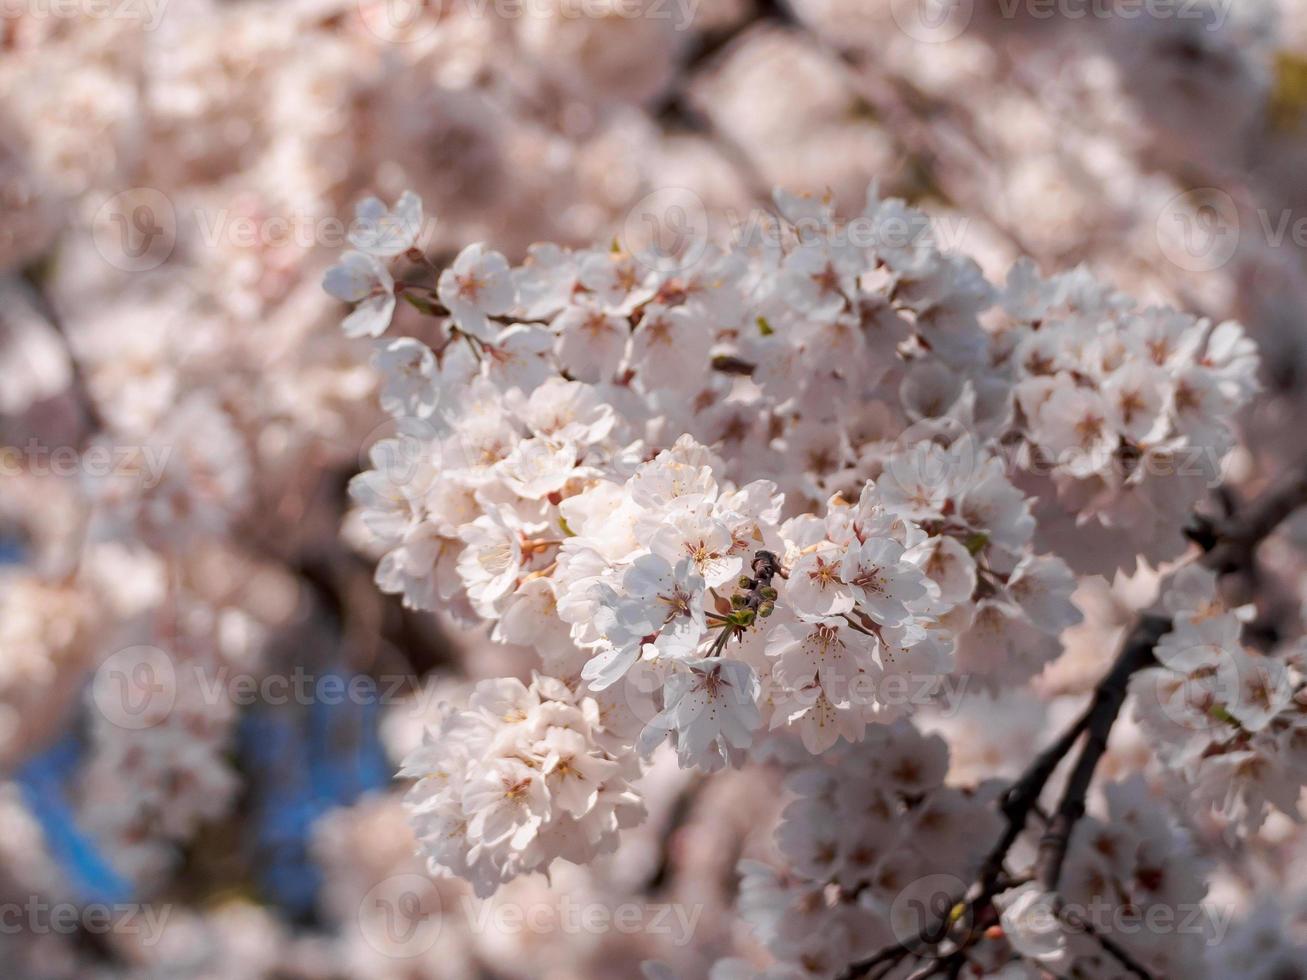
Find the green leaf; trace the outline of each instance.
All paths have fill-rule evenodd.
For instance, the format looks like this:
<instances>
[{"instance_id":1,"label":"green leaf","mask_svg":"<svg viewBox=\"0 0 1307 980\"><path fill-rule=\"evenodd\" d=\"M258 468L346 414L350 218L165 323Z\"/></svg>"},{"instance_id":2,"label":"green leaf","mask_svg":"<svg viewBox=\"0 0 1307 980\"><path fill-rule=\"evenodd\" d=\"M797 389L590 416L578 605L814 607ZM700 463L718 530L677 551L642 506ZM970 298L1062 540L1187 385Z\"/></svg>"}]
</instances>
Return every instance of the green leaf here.
<instances>
[{"instance_id":1,"label":"green leaf","mask_svg":"<svg viewBox=\"0 0 1307 980\"><path fill-rule=\"evenodd\" d=\"M1223 705L1215 704L1208 710L1211 716L1224 723L1239 727L1239 722Z\"/></svg>"},{"instance_id":2,"label":"green leaf","mask_svg":"<svg viewBox=\"0 0 1307 980\"><path fill-rule=\"evenodd\" d=\"M425 315L432 316L438 316L442 314L430 301L407 290L400 294L409 304Z\"/></svg>"}]
</instances>

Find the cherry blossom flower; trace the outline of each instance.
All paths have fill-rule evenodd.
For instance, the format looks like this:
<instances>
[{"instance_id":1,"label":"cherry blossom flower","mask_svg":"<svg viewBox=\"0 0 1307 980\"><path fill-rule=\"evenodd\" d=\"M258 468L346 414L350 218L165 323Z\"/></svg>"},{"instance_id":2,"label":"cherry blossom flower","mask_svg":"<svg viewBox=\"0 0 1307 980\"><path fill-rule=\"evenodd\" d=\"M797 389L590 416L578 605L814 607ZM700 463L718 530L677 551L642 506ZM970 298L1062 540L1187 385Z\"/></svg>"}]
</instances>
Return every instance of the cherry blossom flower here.
<instances>
[{"instance_id":1,"label":"cherry blossom flower","mask_svg":"<svg viewBox=\"0 0 1307 980\"><path fill-rule=\"evenodd\" d=\"M701 659L686 661L683 668L672 673L664 687L666 706L661 714L650 721L640 738L640 751L646 755L669 734L673 736L682 767L696 766L711 771L721 768L751 745L753 731L761 725L757 705L758 681L748 664L733 661Z\"/></svg>"},{"instance_id":2,"label":"cherry blossom flower","mask_svg":"<svg viewBox=\"0 0 1307 980\"><path fill-rule=\"evenodd\" d=\"M496 332L487 318L508 313L515 301L511 272L503 256L475 243L463 249L450 267L440 274L437 289L440 300L448 309L458 327L475 337L487 341L493 341Z\"/></svg>"},{"instance_id":3,"label":"cherry blossom flower","mask_svg":"<svg viewBox=\"0 0 1307 980\"><path fill-rule=\"evenodd\" d=\"M438 400L439 388L436 382L436 361L431 349L411 338L398 338L381 345L373 356L373 361L385 380L379 399L383 409L393 416L409 416L425 419L434 413Z\"/></svg>"},{"instance_id":4,"label":"cherry blossom flower","mask_svg":"<svg viewBox=\"0 0 1307 980\"><path fill-rule=\"evenodd\" d=\"M355 205L356 219L349 235L350 244L361 252L384 260L400 255L414 247L422 231L422 202L413 191L405 191L398 199L393 210L388 210L378 198L368 198Z\"/></svg>"},{"instance_id":5,"label":"cherry blossom flower","mask_svg":"<svg viewBox=\"0 0 1307 980\"><path fill-rule=\"evenodd\" d=\"M356 307L344 320L341 326L346 336L353 338L366 336L378 337L389 327L396 306L395 283L385 266L372 255L351 251L345 253L337 264L328 270L323 279L323 286L327 293L344 302L357 303Z\"/></svg>"}]
</instances>

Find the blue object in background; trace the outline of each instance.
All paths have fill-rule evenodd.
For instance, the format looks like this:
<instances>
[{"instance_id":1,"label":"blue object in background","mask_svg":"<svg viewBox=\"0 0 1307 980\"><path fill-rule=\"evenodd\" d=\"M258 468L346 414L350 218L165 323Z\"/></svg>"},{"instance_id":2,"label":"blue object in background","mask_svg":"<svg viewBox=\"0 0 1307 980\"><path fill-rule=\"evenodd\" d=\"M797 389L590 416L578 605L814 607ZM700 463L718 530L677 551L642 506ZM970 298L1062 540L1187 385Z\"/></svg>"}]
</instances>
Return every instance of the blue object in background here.
<instances>
[{"instance_id":1,"label":"blue object in background","mask_svg":"<svg viewBox=\"0 0 1307 980\"><path fill-rule=\"evenodd\" d=\"M92 903L113 904L131 901L134 891L132 883L114 870L108 858L91 838L78 827L75 815L67 799L67 787L79 768L85 751L84 743L75 730L70 728L59 741L26 760L12 777L41 828L51 855L67 879L74 899L83 904ZM23 564L29 551L24 541L17 537L0 535L0 566Z\"/></svg>"},{"instance_id":2,"label":"blue object in background","mask_svg":"<svg viewBox=\"0 0 1307 980\"><path fill-rule=\"evenodd\" d=\"M84 748L76 733L70 732L54 745L28 760L15 775L15 781L21 789L25 800L43 829L50 852L66 876L78 901L82 903L116 904L130 901L134 895L131 883L116 872L94 842L79 829L66 797L67 784L80 765Z\"/></svg>"},{"instance_id":3,"label":"blue object in background","mask_svg":"<svg viewBox=\"0 0 1307 980\"><path fill-rule=\"evenodd\" d=\"M377 688L369 679L337 668L321 676L304 713L287 706L246 711L240 723L240 765L247 778L255 836L256 872L267 898L295 921L311 922L315 916L321 877L307 850L313 823L332 808L351 804L366 792L386 788L393 776L379 737L379 700ZM352 698L341 692L364 690L367 696Z\"/></svg>"},{"instance_id":4,"label":"blue object in background","mask_svg":"<svg viewBox=\"0 0 1307 980\"><path fill-rule=\"evenodd\" d=\"M27 556L27 550L23 542L17 538L0 536L0 565L13 565L22 564Z\"/></svg>"},{"instance_id":5,"label":"blue object in background","mask_svg":"<svg viewBox=\"0 0 1307 980\"><path fill-rule=\"evenodd\" d=\"M289 705L250 709L241 716L238 731L239 763L247 780L256 874L267 899L293 920L309 924L315 919L321 876L308 851L312 825L330 809L351 804L366 793L387 787L393 775L379 735L380 708L377 687L364 677L350 686L356 675L337 669L324 676L333 695L324 697L321 681L305 711ZM77 902L115 904L134 901L135 890L131 882L113 870L109 855L78 827L66 790L82 765L86 746L75 730L70 730L58 742L27 760L12 776L42 828L51 854L65 874ZM333 696L351 690L364 692L363 697Z\"/></svg>"}]
</instances>

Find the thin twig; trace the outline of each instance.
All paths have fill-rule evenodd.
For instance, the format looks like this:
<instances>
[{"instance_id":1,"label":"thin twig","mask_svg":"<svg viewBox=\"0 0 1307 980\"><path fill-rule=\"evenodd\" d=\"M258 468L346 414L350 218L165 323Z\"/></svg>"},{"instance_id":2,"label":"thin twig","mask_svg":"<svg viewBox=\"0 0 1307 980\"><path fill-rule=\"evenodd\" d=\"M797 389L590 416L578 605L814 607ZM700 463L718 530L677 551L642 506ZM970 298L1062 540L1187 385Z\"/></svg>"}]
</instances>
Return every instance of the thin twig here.
<instances>
[{"instance_id":1,"label":"thin twig","mask_svg":"<svg viewBox=\"0 0 1307 980\"><path fill-rule=\"evenodd\" d=\"M83 429L80 440L83 447L98 435L107 429L106 421L93 394L77 350L56 307L48 295L34 270L27 270L21 277L22 282L29 292L29 298L38 312L47 322L63 346L69 368L70 386L82 416Z\"/></svg>"},{"instance_id":2,"label":"thin twig","mask_svg":"<svg viewBox=\"0 0 1307 980\"><path fill-rule=\"evenodd\" d=\"M980 874L967 899L974 914L992 905L992 898L1004 880L1004 861L1028 822L1029 815L1039 809L1039 796L1059 764L1084 736L1084 743L1060 800L1039 843L1034 876L1044 890L1056 891L1074 827L1084 815L1088 793L1134 674L1155 663L1155 646L1172 627L1168 617L1143 613L1129 632L1112 666L1096 686L1090 705L1049 747L1040 753L998 801L1006 822L1004 831L981 865ZM1256 499L1220 521L1209 521L1190 536L1204 548L1202 563L1223 576L1251 569L1257 547L1288 517L1307 503L1307 467L1306 463L1292 471ZM895 948L916 956L924 946L936 945L947 935L948 917L945 922L926 925L915 939L883 950L866 960L851 964L840 980L866 978L873 967L887 961ZM1151 975L1117 944L1081 922L1081 926L1137 976L1151 979ZM926 963L911 976L925 978L965 962L965 951L961 948L943 959Z\"/></svg>"},{"instance_id":3,"label":"thin twig","mask_svg":"<svg viewBox=\"0 0 1307 980\"><path fill-rule=\"evenodd\" d=\"M1169 618L1144 614L1130 632L1112 668L1097 686L1087 716L1086 739L1059 804L1039 844L1035 875L1042 888L1053 890L1057 886L1072 830L1084 813L1086 797L1098 763L1107 748L1109 736L1127 694L1130 679L1133 674L1154 662L1154 649L1161 638L1171 629Z\"/></svg>"},{"instance_id":4,"label":"thin twig","mask_svg":"<svg viewBox=\"0 0 1307 980\"><path fill-rule=\"evenodd\" d=\"M659 837L659 863L641 888L642 894L649 895L657 894L665 889L676 871L676 840L690 819L706 787L705 780L692 777L681 789L675 799Z\"/></svg>"},{"instance_id":5,"label":"thin twig","mask_svg":"<svg viewBox=\"0 0 1307 980\"><path fill-rule=\"evenodd\" d=\"M1214 524L1212 530L1214 541L1203 560L1208 567L1221 574L1238 572L1250 567L1254 551L1278 526L1298 509L1307 504L1307 464L1302 464L1288 472L1251 504L1229 518Z\"/></svg>"},{"instance_id":6,"label":"thin twig","mask_svg":"<svg viewBox=\"0 0 1307 980\"><path fill-rule=\"evenodd\" d=\"M1086 741L1050 825L1039 844L1036 872L1041 887L1054 891L1059 882L1072 831L1085 812L1087 794L1133 674L1154 662L1153 648L1170 627L1168 619L1145 615L1137 622L1111 671L1097 687ZM1200 562L1222 576L1247 571L1254 567L1256 549L1284 520L1307 503L1307 465L1298 466L1236 514L1211 526L1211 537L1200 541L1207 549Z\"/></svg>"},{"instance_id":7,"label":"thin twig","mask_svg":"<svg viewBox=\"0 0 1307 980\"><path fill-rule=\"evenodd\" d=\"M1116 942L1096 929L1089 921L1063 907L1058 907L1058 915L1064 922L1094 939L1111 955L1129 971L1142 980L1155 980L1154 975Z\"/></svg>"}]
</instances>

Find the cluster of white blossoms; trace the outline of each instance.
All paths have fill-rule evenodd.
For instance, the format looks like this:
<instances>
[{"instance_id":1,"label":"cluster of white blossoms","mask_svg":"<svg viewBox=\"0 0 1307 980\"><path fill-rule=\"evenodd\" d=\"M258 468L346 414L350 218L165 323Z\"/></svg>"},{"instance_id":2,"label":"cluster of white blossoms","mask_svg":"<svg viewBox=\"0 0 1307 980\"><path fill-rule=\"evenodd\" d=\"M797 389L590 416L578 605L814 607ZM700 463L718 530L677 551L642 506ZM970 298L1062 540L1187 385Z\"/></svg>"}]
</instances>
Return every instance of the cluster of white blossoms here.
<instances>
[{"instance_id":1,"label":"cluster of white blossoms","mask_svg":"<svg viewBox=\"0 0 1307 980\"><path fill-rule=\"evenodd\" d=\"M1059 976L1110 977L1132 974L1094 937L1106 934L1155 977L1205 977L1204 958L1220 940L1227 922L1219 920L1219 907L1204 905L1206 863L1198 856L1189 837L1174 828L1161 802L1152 796L1145 780L1137 776L1105 787L1106 815L1086 817L1075 832L1075 846L1064 869L1059 890L1062 904L1035 882L1025 883L1000 895L1002 940L980 948L979 958L1012 979L1041 977L1049 970Z\"/></svg>"},{"instance_id":2,"label":"cluster of white blossoms","mask_svg":"<svg viewBox=\"0 0 1307 980\"><path fill-rule=\"evenodd\" d=\"M96 673L89 696L96 705L109 707L94 714L93 750L87 759L83 793L97 804L86 809L85 825L97 841L112 848L116 870L136 881L153 883L161 879L176 860L176 851L201 827L223 816L240 794L240 782L234 762L236 707L213 677L222 677L214 652L191 648L173 671L162 665L160 649L149 647L121 649L110 668Z\"/></svg>"},{"instance_id":3,"label":"cluster of white blossoms","mask_svg":"<svg viewBox=\"0 0 1307 980\"><path fill-rule=\"evenodd\" d=\"M1118 563L1132 563L1138 554L1152 561L1176 556L1183 548L1177 532L1204 489L1219 477L1221 461L1233 444L1232 415L1257 391L1255 345L1234 321L1217 325L1171 309L1137 306L1134 300L1093 280L1083 269L1042 280L1029 262L1019 262L1010 273L1001 301L1010 322L1001 335L1004 355L1011 363L1017 418L1029 452L1026 468L1052 479L1062 504L1082 522L1092 522L1119 538Z\"/></svg>"},{"instance_id":4,"label":"cluster of white blossoms","mask_svg":"<svg viewBox=\"0 0 1307 980\"><path fill-rule=\"evenodd\" d=\"M78 664L88 635L95 629L95 612L79 601L74 589L44 583L35 577L9 573L0 575L0 644L6 652L0 663L0 758L10 762L26 748L22 741L24 730L36 729L34 719L39 718L60 685L60 672Z\"/></svg>"},{"instance_id":5,"label":"cluster of white blossoms","mask_svg":"<svg viewBox=\"0 0 1307 980\"><path fill-rule=\"evenodd\" d=\"M639 687L662 686L664 710L649 721L640 743L646 752L671 733L682 765L716 769L742 754L761 724L795 730L814 754L839 739L859 740L868 722L891 720L910 704L909 677L937 678L949 669L950 638L933 619L928 579L906 550L921 533L883 510L871 485L856 506L831 506L823 516L803 515L777 525L783 502L770 482L758 481L736 490L718 486L712 454L685 436L670 449L637 467L624 485L604 480L561 505L575 536L563 544L559 575L564 587L558 610L577 644L595 652L581 673L598 690L616 684L638 663L645 667ZM889 675L900 676L903 687L890 690Z\"/></svg>"},{"instance_id":6,"label":"cluster of white blossoms","mask_svg":"<svg viewBox=\"0 0 1307 980\"><path fill-rule=\"evenodd\" d=\"M622 244L578 250L536 244L521 267L477 243L438 270L418 247L422 206L406 193L392 212L374 198L360 204L350 250L324 279L330 293L355 305L343 323L347 334L378 337L374 360L395 432L372 447L372 465L350 487L378 560L377 583L419 609L440 609L469 625L489 624L494 640L535 648L542 674L583 698L585 688L625 703L642 723L626 747L645 756L670 737L682 766L713 770L743 761L763 732L796 736L811 754L861 740L936 698L950 673L997 688L1025 682L1058 653L1060 631L1080 621L1071 566L1038 548L1035 503L1020 487L1032 459L1065 435L1041 407L1097 391L1095 377L1068 369L1035 371L1040 345L1092 332L1106 383L1145 361L1167 394L1156 425L1115 438L1115 459L1139 448L1208 438L1221 453L1237 397L1204 400L1201 426L1182 396L1208 371L1221 391L1243 384L1252 363L1233 324L1212 332L1201 322L1134 308L1081 273L1043 282L1022 265L1003 292L988 284L973 261L937 249L923 214L872 194L857 221L842 225L826 201L779 194L769 237L724 251L707 245L676 257ZM434 863L485 882L546 865L554 837L537 834L545 797L524 799L522 833L442 837ZM1169 355L1150 323L1183 324L1167 336L1184 354ZM410 336L382 338L394 319L415 324ZM1098 472L1067 459L1082 487Z\"/></svg>"},{"instance_id":7,"label":"cluster of white blossoms","mask_svg":"<svg viewBox=\"0 0 1307 980\"><path fill-rule=\"evenodd\" d=\"M1178 571L1163 594L1163 602L1175 625L1154 651L1161 665L1139 672L1132 681L1136 716L1162 763L1182 781L1189 797L1220 812L1233 825L1251 833L1261 826L1270 805L1298 820L1298 797L1307 778L1307 678L1301 645L1265 654L1240 642L1251 607L1229 608L1220 600L1214 573L1190 564Z\"/></svg>"},{"instance_id":8,"label":"cluster of white blossoms","mask_svg":"<svg viewBox=\"0 0 1307 980\"><path fill-rule=\"evenodd\" d=\"M740 913L779 963L771 977L836 977L848 965L897 942L908 943L950 910L1002 827L992 805L996 783L968 791L945 785L949 752L941 736L920 734L907 720L873 730L863 745L840 747L793 769L786 784L795 797L786 807L775 840L785 864L781 871L753 860L741 863Z\"/></svg>"},{"instance_id":9,"label":"cluster of white blossoms","mask_svg":"<svg viewBox=\"0 0 1307 980\"><path fill-rule=\"evenodd\" d=\"M887 510L915 522L925 536L913 546L912 557L934 583L936 612L957 638L956 671L993 687L1016 685L1037 674L1060 650L1058 639L1061 631L1080 622L1082 616L1069 599L1076 583L1072 569L1059 557L1034 553L1032 546L1036 525L1030 500L1008 479L1001 456L969 435L958 436L955 426L935 423L917 426L923 441L906 448L895 447L883 461L876 480Z\"/></svg>"},{"instance_id":10,"label":"cluster of white blossoms","mask_svg":"<svg viewBox=\"0 0 1307 980\"><path fill-rule=\"evenodd\" d=\"M0 451L0 907L80 892L50 799L142 903L165 900L174 920L163 942L0 929L5 975L114 978L441 978L633 975L646 954L667 958L692 980L735 944L733 854L770 834L776 786L767 751L878 751L886 725L922 700L967 695L947 730L953 785L1018 774L1101 672L1121 626L1151 597L1156 565L1182 548L1181 521L1215 471L1238 494L1299 455L1307 253L1298 219L1307 150L1307 0L1155 5L1087 18L981 5L925 25L899 0L796 0L775 18L765 4L543 0L526 11L470 2L392 5L354 0L147 3L12 7L0 27ZM274 793L243 725L274 720L226 702L224 677L336 665L417 675L551 677L599 704L606 750L633 773L641 744L657 749L644 827L625 829L617 858L515 878L497 898L518 906L563 895L616 905L661 852L659 895L705 913L686 950L665 936L503 930L461 921L464 881L439 881L440 939L425 955L400 960L373 947L407 904L362 898L391 874L419 870L394 786L350 807L356 765L377 785L417 741L388 742L389 762L331 740L330 765L291 766L293 744L320 745L322 712L278 711L278 772L313 780L314 807ZM1100 770L1159 774L1152 748L1167 756L1182 819L1222 859L1211 890L1223 909L1262 908L1213 951L1212 978L1307 976L1302 836L1281 812L1303 781L1300 656L1280 644L1294 701L1258 673L1279 668L1229 637L1204 663L1139 679L1141 727L1122 717ZM754 520L764 538L732 548L740 567L723 586L667 557L672 584L702 598L701 614L667 620L660 565L683 506L631 504L633 473L693 454L712 472L700 525ZM845 524L863 505L890 520L858 545L891 551L906 622L890 628L862 610L814 619L791 574L813 542L825 558L853 547ZM828 194L847 224L823 200L782 197L769 240L651 259L619 234L634 200L703 204L707 216L744 215L771 183ZM352 825L316 869L323 888L310 926L261 872L282 873L288 837ZM1114 287L1209 314L1213 324L1131 302L1078 271L1046 279L1011 261L1022 251L1046 274L1083 261ZM1259 555L1258 586L1298 588L1302 550L1282 538ZM1118 977L1126 971L1059 927L1072 956L1050 959L1047 973ZM375 390L394 421L351 505L335 491L376 436ZM1045 968L1011 959L1001 938L962 970L1014 979ZM922 202L958 254L940 254L922 215L894 201L861 201L870 175L891 195ZM179 670L175 692L148 668L116 655L139 643L167 652ZM611 498L637 509L640 532L615 536L587 509ZM350 554L368 532L386 596L370 595ZM354 730L421 725L423 710L381 706ZM1200 978L1202 971L1120 940L1160 977ZM1267 389L1247 412L1252 360L1234 316L1258 339ZM691 232L671 208L625 221L625 229ZM1152 863L1112 866L1113 887L1136 897ZM322 270L338 257L353 200L367 195L342 265L321 290ZM749 756L750 769L702 782L675 761L713 767ZM1086 818L1070 847L1066 892L1093 843ZM167 717L139 731L129 706L162 696ZM1227 850L1200 798L1229 814L1240 848ZM795 970L839 964L779 949ZM1235 415L1244 449L1221 465ZM246 861L208 859L238 837ZM1130 567L1112 588L1082 575ZM759 976L735 962L713 980Z\"/></svg>"},{"instance_id":11,"label":"cluster of white blossoms","mask_svg":"<svg viewBox=\"0 0 1307 980\"><path fill-rule=\"evenodd\" d=\"M966 790L944 784L949 752L940 736L923 736L905 721L879 730L869 745L827 753L820 763L797 766L786 783L795 798L787 806L775 840L785 864L781 871L755 861L742 862L740 912L777 961L764 971L736 959L718 962L712 980L797 980L840 976L848 965L900 946L910 948L947 917L977 939L968 956L973 975L1033 980L1047 975L1108 978L1129 975L1096 937L1107 934L1155 976L1207 976L1203 960L1226 926L1215 909L1204 905L1206 867L1187 836L1173 827L1162 804L1139 777L1105 787L1105 816L1083 818L1056 897L1030 881L999 893L999 921L958 921L966 885L1002 827L991 803L1001 787L991 782Z\"/></svg>"},{"instance_id":12,"label":"cluster of white blossoms","mask_svg":"<svg viewBox=\"0 0 1307 980\"><path fill-rule=\"evenodd\" d=\"M480 897L489 896L504 882L525 873L544 870L558 856L581 865L615 848L619 829L640 821L645 811L627 781L639 772L619 733L609 728L618 710L602 711L596 698L575 694L562 681L537 675L529 687L514 679L482 681L473 691L466 711L446 706L438 727L407 760L400 775L417 780L410 795L415 830L432 864L469 880Z\"/></svg>"}]
</instances>

